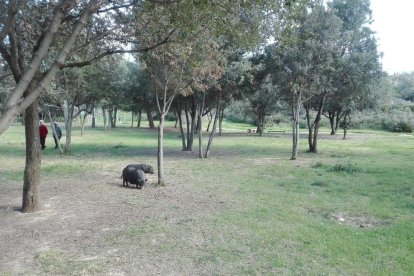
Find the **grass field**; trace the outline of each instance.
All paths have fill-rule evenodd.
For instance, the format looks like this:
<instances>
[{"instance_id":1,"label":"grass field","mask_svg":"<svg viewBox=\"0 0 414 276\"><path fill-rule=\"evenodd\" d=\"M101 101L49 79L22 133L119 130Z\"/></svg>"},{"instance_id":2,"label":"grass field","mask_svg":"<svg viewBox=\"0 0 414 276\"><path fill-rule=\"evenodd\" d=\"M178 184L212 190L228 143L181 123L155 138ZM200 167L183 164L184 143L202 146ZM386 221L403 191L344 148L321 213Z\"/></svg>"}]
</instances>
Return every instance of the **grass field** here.
<instances>
[{"instance_id":1,"label":"grass field","mask_svg":"<svg viewBox=\"0 0 414 276\"><path fill-rule=\"evenodd\" d=\"M350 132L348 140L342 141L341 137L322 134L319 142L320 154L306 153L306 139L301 139L298 160L290 161L291 137L287 134L247 135L244 125L226 123L225 127L232 130L240 130L240 134L224 132L224 136L215 138L210 158L201 160L194 154L182 152L178 130L170 128L165 135L165 165L166 187L155 186L157 176L149 175L149 183L142 190L123 188L119 177L122 169L127 163L140 162L156 165L156 130L122 127L108 131L87 128L84 137L76 128L73 134L72 156L61 156L54 150L52 137L47 138L47 148L42 153L42 181L41 185L42 211L34 214L22 214L16 210L20 206L25 153L23 126L13 126L0 137L0 249L0 275L54 274L81 275L101 274L134 275L275 275L279 274L414 275L414 135L379 132Z\"/></svg>"}]
</instances>

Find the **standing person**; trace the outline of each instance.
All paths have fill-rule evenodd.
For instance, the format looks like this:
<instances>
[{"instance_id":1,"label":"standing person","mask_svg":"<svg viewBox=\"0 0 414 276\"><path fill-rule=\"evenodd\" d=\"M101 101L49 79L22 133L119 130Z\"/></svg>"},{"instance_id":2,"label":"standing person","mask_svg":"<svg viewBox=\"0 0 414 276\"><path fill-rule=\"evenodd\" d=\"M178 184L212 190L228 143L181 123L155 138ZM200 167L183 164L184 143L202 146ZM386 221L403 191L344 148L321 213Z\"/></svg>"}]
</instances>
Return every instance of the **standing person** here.
<instances>
[{"instance_id":1,"label":"standing person","mask_svg":"<svg viewBox=\"0 0 414 276\"><path fill-rule=\"evenodd\" d=\"M43 120L40 120L39 123L39 127L40 141L42 150L46 148L45 142L47 134L48 134L48 130Z\"/></svg>"},{"instance_id":2,"label":"standing person","mask_svg":"<svg viewBox=\"0 0 414 276\"><path fill-rule=\"evenodd\" d=\"M53 133L53 137L55 142L55 149L57 149L60 142L60 140L62 136L62 131L57 121L54 121L53 126L54 124L55 133ZM55 135L56 132L57 138Z\"/></svg>"}]
</instances>

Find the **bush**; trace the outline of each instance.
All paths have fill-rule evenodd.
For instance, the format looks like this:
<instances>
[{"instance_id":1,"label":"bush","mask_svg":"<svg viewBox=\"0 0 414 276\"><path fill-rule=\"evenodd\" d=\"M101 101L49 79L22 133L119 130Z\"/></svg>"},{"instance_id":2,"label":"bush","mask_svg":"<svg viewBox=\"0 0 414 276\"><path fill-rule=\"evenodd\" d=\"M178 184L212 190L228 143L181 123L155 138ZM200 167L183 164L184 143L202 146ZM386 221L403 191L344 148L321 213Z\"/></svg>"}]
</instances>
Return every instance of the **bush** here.
<instances>
[{"instance_id":1,"label":"bush","mask_svg":"<svg viewBox=\"0 0 414 276\"><path fill-rule=\"evenodd\" d=\"M317 169L321 169L325 170L329 172L346 173L353 173L361 171L361 169L354 163L352 163L349 161L345 163L338 163L334 165L329 165L318 162L312 166L312 168Z\"/></svg>"},{"instance_id":2,"label":"bush","mask_svg":"<svg viewBox=\"0 0 414 276\"><path fill-rule=\"evenodd\" d=\"M391 131L396 132L412 133L412 126L410 125L406 122L398 122L394 124L391 130Z\"/></svg>"},{"instance_id":3,"label":"bush","mask_svg":"<svg viewBox=\"0 0 414 276\"><path fill-rule=\"evenodd\" d=\"M349 162L345 163L338 163L333 166L328 170L334 172L352 173L360 171L360 168L354 163Z\"/></svg>"},{"instance_id":4,"label":"bush","mask_svg":"<svg viewBox=\"0 0 414 276\"><path fill-rule=\"evenodd\" d=\"M229 106L226 111L225 117L229 120L236 123L254 123L255 119L248 115L249 105L248 101L233 101Z\"/></svg>"}]
</instances>

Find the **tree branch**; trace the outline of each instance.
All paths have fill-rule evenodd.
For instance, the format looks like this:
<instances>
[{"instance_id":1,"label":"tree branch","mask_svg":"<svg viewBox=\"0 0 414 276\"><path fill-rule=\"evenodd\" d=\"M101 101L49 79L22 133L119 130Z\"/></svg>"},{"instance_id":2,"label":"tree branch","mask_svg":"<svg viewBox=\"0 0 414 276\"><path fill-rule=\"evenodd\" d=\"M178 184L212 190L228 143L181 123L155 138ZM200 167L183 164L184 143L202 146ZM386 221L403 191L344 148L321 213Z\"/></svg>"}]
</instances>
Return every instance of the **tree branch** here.
<instances>
[{"instance_id":1,"label":"tree branch","mask_svg":"<svg viewBox=\"0 0 414 276\"><path fill-rule=\"evenodd\" d=\"M54 62L49 69L40 82L38 82L36 88L31 91L28 96L22 99L23 94L26 90L32 81L34 76L38 71L38 69L44 57L48 52L51 43L55 34L60 26L66 11L68 12L76 1L62 1L62 6L58 8L49 28L50 28L43 39L41 46L40 53L35 54L34 60L37 62L32 61L32 65L19 82L18 84L7 101L4 112L0 115L0 135L11 125L15 118L39 97L41 91L45 90L50 82L66 59L70 49L75 42L77 37L83 29L86 24L88 19L93 11L99 6L101 0L91 0L85 10L74 29L56 58ZM58 24L57 26L52 23Z\"/></svg>"},{"instance_id":2,"label":"tree branch","mask_svg":"<svg viewBox=\"0 0 414 276\"><path fill-rule=\"evenodd\" d=\"M18 6L20 5L20 1L13 0L9 1L9 2L7 14L7 18L1 23L5 24L0 33L0 41L3 41L7 34L10 30L13 25L14 21L14 18L18 10Z\"/></svg>"},{"instance_id":3,"label":"tree branch","mask_svg":"<svg viewBox=\"0 0 414 276\"><path fill-rule=\"evenodd\" d=\"M21 77L11 95L7 101L5 106L6 108L10 107L18 102L29 85L33 78L37 72L43 60L47 54L54 37L58 30L66 13L70 11L76 3L75 1L66 0L62 2L60 6L55 10L55 13L47 31L44 36L40 44L39 50L35 53L28 69Z\"/></svg>"},{"instance_id":4,"label":"tree branch","mask_svg":"<svg viewBox=\"0 0 414 276\"><path fill-rule=\"evenodd\" d=\"M171 36L175 31L176 30L172 30L163 40L156 43L152 45L146 47L129 50L120 49L116 50L108 50L104 52L99 55L92 58L86 61L73 63L69 63L61 66L60 69L67 68L82 67L90 65L95 62L109 55L123 53L131 53L146 52L162 45L168 42Z\"/></svg>"}]
</instances>

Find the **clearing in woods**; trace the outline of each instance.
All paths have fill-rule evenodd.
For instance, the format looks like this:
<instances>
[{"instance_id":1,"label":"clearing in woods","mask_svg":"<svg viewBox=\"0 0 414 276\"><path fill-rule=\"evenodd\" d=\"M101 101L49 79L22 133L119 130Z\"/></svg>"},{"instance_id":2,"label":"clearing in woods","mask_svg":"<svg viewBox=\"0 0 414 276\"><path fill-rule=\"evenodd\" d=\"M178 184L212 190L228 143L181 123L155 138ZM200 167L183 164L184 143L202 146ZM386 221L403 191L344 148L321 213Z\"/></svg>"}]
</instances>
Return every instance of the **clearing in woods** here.
<instances>
[{"instance_id":1,"label":"clearing in woods","mask_svg":"<svg viewBox=\"0 0 414 276\"><path fill-rule=\"evenodd\" d=\"M51 274L76 275L105 274L128 275L203 275L276 274L280 273L307 274L414 274L414 240L411 233L414 228L414 169L414 136L378 132L369 134L351 133L348 141L342 141L339 136L323 135L319 143L321 153L317 155L306 153L306 139L301 140L299 158L295 161L290 160L290 134L268 134L262 137L245 133L215 137L210 159L199 160L194 153L182 152L178 133L173 128L166 132L165 165L166 186L156 186L156 175L148 175L147 185L140 191L133 186L124 189L120 177L122 169L127 163L146 163L156 166L156 132L148 129L121 128L106 132L101 129L88 129L82 138L76 129L73 138L73 155L61 157L54 149L52 137L47 138L47 147L42 153L42 173L40 191L42 210L32 214L20 213L25 149L23 127L15 125L0 137L0 275L37 275Z\"/></svg>"}]
</instances>

